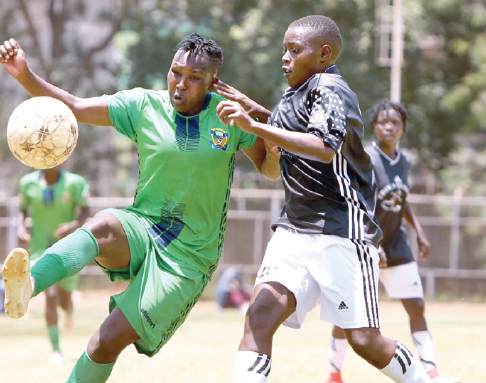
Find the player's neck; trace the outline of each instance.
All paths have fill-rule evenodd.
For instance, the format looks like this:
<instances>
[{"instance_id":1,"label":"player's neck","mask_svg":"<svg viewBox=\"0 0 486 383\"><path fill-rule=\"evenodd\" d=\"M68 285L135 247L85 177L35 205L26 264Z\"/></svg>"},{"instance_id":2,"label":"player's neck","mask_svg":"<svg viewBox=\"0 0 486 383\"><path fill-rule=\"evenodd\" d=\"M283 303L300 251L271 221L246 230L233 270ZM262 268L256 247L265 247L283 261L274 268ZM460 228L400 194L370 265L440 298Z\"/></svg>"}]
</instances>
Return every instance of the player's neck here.
<instances>
[{"instance_id":1,"label":"player's neck","mask_svg":"<svg viewBox=\"0 0 486 383\"><path fill-rule=\"evenodd\" d=\"M48 185L52 185L56 183L59 179L60 175L60 171L56 171L58 170L54 171L46 171L42 172L41 177L41 182L42 182Z\"/></svg>"},{"instance_id":2,"label":"player's neck","mask_svg":"<svg viewBox=\"0 0 486 383\"><path fill-rule=\"evenodd\" d=\"M385 154L392 159L395 159L397 155L397 150L395 145L387 145L382 142L379 142L378 145L381 151Z\"/></svg>"}]
</instances>

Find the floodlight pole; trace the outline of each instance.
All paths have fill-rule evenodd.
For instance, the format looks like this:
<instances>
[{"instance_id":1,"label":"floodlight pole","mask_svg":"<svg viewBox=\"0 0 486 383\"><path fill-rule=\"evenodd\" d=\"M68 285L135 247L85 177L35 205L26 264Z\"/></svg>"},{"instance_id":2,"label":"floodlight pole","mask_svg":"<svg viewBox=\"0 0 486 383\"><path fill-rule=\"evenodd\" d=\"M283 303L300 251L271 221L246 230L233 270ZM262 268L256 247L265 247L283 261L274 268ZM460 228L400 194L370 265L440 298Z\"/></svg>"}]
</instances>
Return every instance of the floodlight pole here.
<instances>
[{"instance_id":1,"label":"floodlight pole","mask_svg":"<svg viewBox=\"0 0 486 383\"><path fill-rule=\"evenodd\" d=\"M393 19L392 42L391 78L390 99L395 102L401 102L401 69L403 61L403 25L402 4L402 0L393 0Z\"/></svg>"}]
</instances>

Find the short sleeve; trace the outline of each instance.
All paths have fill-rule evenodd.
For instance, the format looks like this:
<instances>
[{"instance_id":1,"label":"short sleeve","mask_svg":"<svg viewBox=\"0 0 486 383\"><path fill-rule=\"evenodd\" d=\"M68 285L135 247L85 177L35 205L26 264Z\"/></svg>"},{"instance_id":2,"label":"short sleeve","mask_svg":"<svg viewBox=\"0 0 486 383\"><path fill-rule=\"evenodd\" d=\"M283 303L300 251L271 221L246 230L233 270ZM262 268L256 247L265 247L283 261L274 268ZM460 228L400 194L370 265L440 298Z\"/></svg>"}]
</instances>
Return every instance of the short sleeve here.
<instances>
[{"instance_id":1,"label":"short sleeve","mask_svg":"<svg viewBox=\"0 0 486 383\"><path fill-rule=\"evenodd\" d=\"M76 188L74 197L76 206L85 207L87 206L87 199L89 195L89 185L85 179L80 176L78 181L76 183Z\"/></svg>"},{"instance_id":2,"label":"short sleeve","mask_svg":"<svg viewBox=\"0 0 486 383\"><path fill-rule=\"evenodd\" d=\"M341 98L337 94L327 87L319 87L311 90L308 95L306 104L310 115L308 127L308 133L314 134L335 151L340 149L346 138L346 108Z\"/></svg>"},{"instance_id":3,"label":"short sleeve","mask_svg":"<svg viewBox=\"0 0 486 383\"><path fill-rule=\"evenodd\" d=\"M137 124L145 102L145 90L141 88L136 88L131 90L120 91L113 95L105 95L103 96L107 102L109 111L109 115L115 129L135 142L137 141Z\"/></svg>"},{"instance_id":4,"label":"short sleeve","mask_svg":"<svg viewBox=\"0 0 486 383\"><path fill-rule=\"evenodd\" d=\"M257 138L257 136L247 132L243 131L240 137L238 149L247 149L251 148L254 144Z\"/></svg>"}]
</instances>

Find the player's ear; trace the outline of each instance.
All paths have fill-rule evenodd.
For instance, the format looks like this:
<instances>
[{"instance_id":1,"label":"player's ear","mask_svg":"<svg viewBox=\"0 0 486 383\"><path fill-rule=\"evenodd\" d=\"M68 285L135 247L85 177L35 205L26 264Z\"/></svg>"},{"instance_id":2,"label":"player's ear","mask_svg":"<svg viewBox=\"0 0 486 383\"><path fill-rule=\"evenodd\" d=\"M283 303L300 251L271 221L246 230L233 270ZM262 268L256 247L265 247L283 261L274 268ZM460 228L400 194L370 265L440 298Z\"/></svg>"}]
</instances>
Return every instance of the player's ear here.
<instances>
[{"instance_id":1,"label":"player's ear","mask_svg":"<svg viewBox=\"0 0 486 383\"><path fill-rule=\"evenodd\" d=\"M332 50L331 46L328 44L326 44L321 47L321 57L323 60L327 60L331 59L333 53Z\"/></svg>"},{"instance_id":2,"label":"player's ear","mask_svg":"<svg viewBox=\"0 0 486 383\"><path fill-rule=\"evenodd\" d=\"M210 85L208 89L209 92L213 91L216 84L218 83L219 79L216 75L212 80Z\"/></svg>"}]
</instances>

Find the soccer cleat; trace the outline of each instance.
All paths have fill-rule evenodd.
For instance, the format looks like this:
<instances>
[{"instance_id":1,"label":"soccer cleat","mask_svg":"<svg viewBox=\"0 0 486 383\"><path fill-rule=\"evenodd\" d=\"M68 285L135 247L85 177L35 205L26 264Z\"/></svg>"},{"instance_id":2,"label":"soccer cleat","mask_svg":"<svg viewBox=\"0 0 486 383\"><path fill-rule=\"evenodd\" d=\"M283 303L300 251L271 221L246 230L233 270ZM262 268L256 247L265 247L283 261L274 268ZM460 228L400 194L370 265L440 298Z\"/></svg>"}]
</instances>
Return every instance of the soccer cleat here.
<instances>
[{"instance_id":1,"label":"soccer cleat","mask_svg":"<svg viewBox=\"0 0 486 383\"><path fill-rule=\"evenodd\" d=\"M32 295L32 291L30 275L30 262L28 253L25 249L17 248L10 252L5 261L3 267L3 277L5 285L5 313L12 318L19 318L23 317L27 309L29 301Z\"/></svg>"},{"instance_id":2,"label":"soccer cleat","mask_svg":"<svg viewBox=\"0 0 486 383\"><path fill-rule=\"evenodd\" d=\"M53 352L49 358L49 363L54 365L63 363L64 359L60 351L58 350L54 351Z\"/></svg>"},{"instance_id":3,"label":"soccer cleat","mask_svg":"<svg viewBox=\"0 0 486 383\"><path fill-rule=\"evenodd\" d=\"M328 380L325 382L328 383L343 383L340 372L331 372L329 375Z\"/></svg>"},{"instance_id":4,"label":"soccer cleat","mask_svg":"<svg viewBox=\"0 0 486 383\"><path fill-rule=\"evenodd\" d=\"M427 372L428 374L431 378L433 383L460 383L461 379L456 377L452 378L446 378L439 375L437 368L435 368Z\"/></svg>"}]
</instances>

